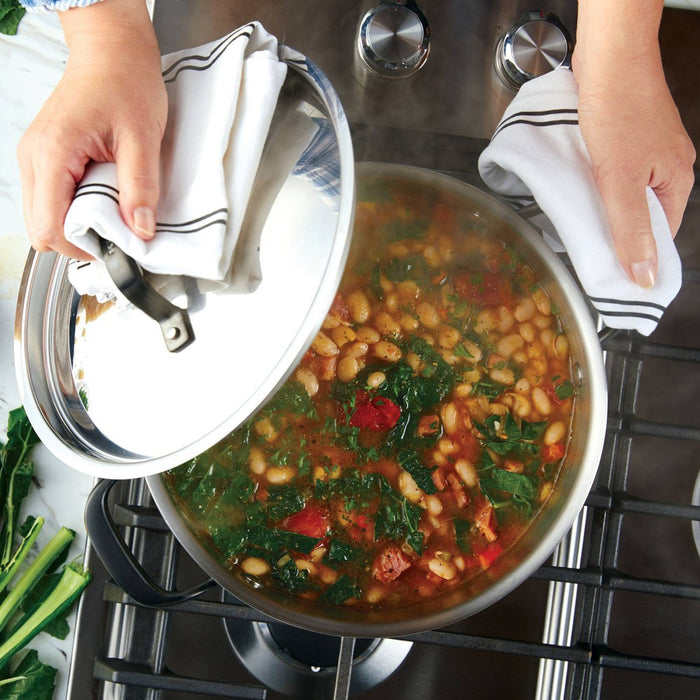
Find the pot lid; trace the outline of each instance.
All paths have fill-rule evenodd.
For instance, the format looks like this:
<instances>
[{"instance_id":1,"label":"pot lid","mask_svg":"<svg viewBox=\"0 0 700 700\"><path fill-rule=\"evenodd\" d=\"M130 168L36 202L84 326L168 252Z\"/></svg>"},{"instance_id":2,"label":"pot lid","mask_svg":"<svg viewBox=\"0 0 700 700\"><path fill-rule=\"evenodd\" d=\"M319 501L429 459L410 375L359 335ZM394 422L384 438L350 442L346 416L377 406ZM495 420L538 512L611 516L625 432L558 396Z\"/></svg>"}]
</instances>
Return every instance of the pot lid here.
<instances>
[{"instance_id":1,"label":"pot lid","mask_svg":"<svg viewBox=\"0 0 700 700\"><path fill-rule=\"evenodd\" d=\"M157 322L132 305L97 304L92 297L79 297L67 280L68 258L51 253L30 252L20 290L15 329L15 364L24 406L40 438L55 455L79 471L106 478L134 478L161 472L194 457L219 440L249 417L279 388L307 350L333 300L346 261L354 213L354 164L349 129L341 106L328 80L308 59L284 46L280 56L288 65L287 78L281 92L239 240L248 243L237 249L234 265L259 266L260 276L253 290L221 290L192 279L154 277L149 281L165 299L187 311L196 340L178 352L169 352ZM317 136L299 157L298 134L312 129Z\"/></svg>"}]
</instances>

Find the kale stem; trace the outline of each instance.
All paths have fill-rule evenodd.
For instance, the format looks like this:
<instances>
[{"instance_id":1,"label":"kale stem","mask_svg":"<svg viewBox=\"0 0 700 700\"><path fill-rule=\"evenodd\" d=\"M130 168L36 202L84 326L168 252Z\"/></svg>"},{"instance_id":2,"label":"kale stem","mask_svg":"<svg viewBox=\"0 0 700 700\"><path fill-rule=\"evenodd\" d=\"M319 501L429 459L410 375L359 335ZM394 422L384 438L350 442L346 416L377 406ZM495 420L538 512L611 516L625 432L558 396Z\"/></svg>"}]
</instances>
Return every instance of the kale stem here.
<instances>
[{"instance_id":1,"label":"kale stem","mask_svg":"<svg viewBox=\"0 0 700 700\"><path fill-rule=\"evenodd\" d=\"M0 669L2 669L16 651L22 648L52 620L61 614L73 603L90 581L91 575L89 571L83 569L76 565L71 564L64 567L59 580L52 592L48 595L33 614L0 645Z\"/></svg>"},{"instance_id":2,"label":"kale stem","mask_svg":"<svg viewBox=\"0 0 700 700\"><path fill-rule=\"evenodd\" d=\"M23 539L18 549L12 558L0 568L0 593L5 589L26 557L32 546L36 540L45 522L43 517L37 517L32 524L28 533Z\"/></svg>"},{"instance_id":3,"label":"kale stem","mask_svg":"<svg viewBox=\"0 0 700 700\"><path fill-rule=\"evenodd\" d=\"M74 532L63 526L44 548L21 576L0 604L0 631L4 629L7 623L19 606L23 599L32 589L61 553L72 541L74 537Z\"/></svg>"}]
</instances>

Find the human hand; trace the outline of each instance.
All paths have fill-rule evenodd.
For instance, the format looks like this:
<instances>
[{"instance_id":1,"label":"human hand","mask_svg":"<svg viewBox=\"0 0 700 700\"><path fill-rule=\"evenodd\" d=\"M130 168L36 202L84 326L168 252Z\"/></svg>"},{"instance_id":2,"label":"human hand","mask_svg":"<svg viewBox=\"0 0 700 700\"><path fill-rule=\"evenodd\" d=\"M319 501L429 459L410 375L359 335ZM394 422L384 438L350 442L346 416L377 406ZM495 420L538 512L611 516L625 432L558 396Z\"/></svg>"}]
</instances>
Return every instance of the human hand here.
<instances>
[{"instance_id":1,"label":"human hand","mask_svg":"<svg viewBox=\"0 0 700 700\"><path fill-rule=\"evenodd\" d=\"M596 180L606 210L617 255L627 275L641 287L652 287L656 279L658 262L655 242L652 233L645 189L648 185L654 190L664 210L673 236L677 234L694 180L693 169L695 150L685 130L665 80L654 25L658 31L658 18L637 6L633 8L633 19L627 32L624 15L601 25L601 14L596 18L597 26L592 26L580 2L577 46L573 58L573 69L579 88L579 125L591 159ZM640 24L651 22L648 32ZM660 5L652 0L651 5Z\"/></svg>"},{"instance_id":2,"label":"human hand","mask_svg":"<svg viewBox=\"0 0 700 700\"><path fill-rule=\"evenodd\" d=\"M116 162L118 175L120 208L123 219L136 235L147 240L154 235L156 207L159 195L159 151L167 117L167 98L162 77L159 50L144 0L105 0L97 4L60 13L70 52L65 72L54 91L19 142L18 155L22 182L24 214L31 244L39 252L53 250L72 257L87 259L88 255L68 242L63 235L63 225L76 185L81 179L89 160Z\"/></svg>"}]
</instances>

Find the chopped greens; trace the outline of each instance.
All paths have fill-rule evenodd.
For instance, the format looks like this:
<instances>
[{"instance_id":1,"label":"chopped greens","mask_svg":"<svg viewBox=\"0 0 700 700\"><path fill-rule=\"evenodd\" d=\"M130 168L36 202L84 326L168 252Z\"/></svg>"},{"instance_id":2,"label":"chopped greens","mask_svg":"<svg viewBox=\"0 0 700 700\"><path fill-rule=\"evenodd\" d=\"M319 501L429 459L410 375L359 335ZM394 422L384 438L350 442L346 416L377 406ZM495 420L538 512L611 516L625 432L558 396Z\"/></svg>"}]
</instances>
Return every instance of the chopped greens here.
<instances>
[{"instance_id":1,"label":"chopped greens","mask_svg":"<svg viewBox=\"0 0 700 700\"><path fill-rule=\"evenodd\" d=\"M540 480L539 478L522 474L510 472L502 469L495 468L490 473L487 479L482 481L482 487L489 491L493 489L510 493L521 497L528 500L532 500L537 496Z\"/></svg>"},{"instance_id":2,"label":"chopped greens","mask_svg":"<svg viewBox=\"0 0 700 700\"><path fill-rule=\"evenodd\" d=\"M558 399L564 400L573 396L575 392L573 384L570 380L565 380L555 386L555 392Z\"/></svg>"},{"instance_id":3,"label":"chopped greens","mask_svg":"<svg viewBox=\"0 0 700 700\"><path fill-rule=\"evenodd\" d=\"M419 488L427 494L434 494L437 490L432 479L431 470L423 465L417 453L414 450L404 449L398 452L398 462L411 476L414 480Z\"/></svg>"},{"instance_id":4,"label":"chopped greens","mask_svg":"<svg viewBox=\"0 0 700 700\"><path fill-rule=\"evenodd\" d=\"M509 412L505 416L491 415L482 423L475 423L480 431L485 437L485 447L499 455L506 456L511 454L520 455L536 455L540 448L535 442L544 430L547 424L546 422L529 422L523 419L519 423Z\"/></svg>"},{"instance_id":5,"label":"chopped greens","mask_svg":"<svg viewBox=\"0 0 700 700\"><path fill-rule=\"evenodd\" d=\"M329 543L327 558L327 561L333 563L356 561L362 556L361 550L351 545L336 539L331 539Z\"/></svg>"},{"instance_id":6,"label":"chopped greens","mask_svg":"<svg viewBox=\"0 0 700 700\"><path fill-rule=\"evenodd\" d=\"M361 592L356 583L347 575L343 575L337 581L327 588L320 598L323 601L335 605L339 605L351 598L360 596Z\"/></svg>"}]
</instances>

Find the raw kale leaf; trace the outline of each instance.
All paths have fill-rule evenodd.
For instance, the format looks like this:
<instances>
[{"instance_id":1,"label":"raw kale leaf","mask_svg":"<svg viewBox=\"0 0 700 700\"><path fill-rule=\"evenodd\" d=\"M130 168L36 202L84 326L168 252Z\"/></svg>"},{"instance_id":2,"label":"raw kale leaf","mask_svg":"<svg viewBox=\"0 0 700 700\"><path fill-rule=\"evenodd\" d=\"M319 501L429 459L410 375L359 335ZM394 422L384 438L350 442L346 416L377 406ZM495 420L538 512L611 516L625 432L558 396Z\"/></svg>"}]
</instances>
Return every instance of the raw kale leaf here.
<instances>
[{"instance_id":1,"label":"raw kale leaf","mask_svg":"<svg viewBox=\"0 0 700 700\"><path fill-rule=\"evenodd\" d=\"M16 35L19 24L26 12L25 8L16 0L0 0L0 33L8 35Z\"/></svg>"},{"instance_id":2,"label":"raw kale leaf","mask_svg":"<svg viewBox=\"0 0 700 700\"><path fill-rule=\"evenodd\" d=\"M24 657L20 663L10 675L18 680L8 680L5 685L0 685L0 696L5 700L52 700L55 688L55 678L57 670L50 666L41 662L36 651L32 649Z\"/></svg>"},{"instance_id":3,"label":"raw kale leaf","mask_svg":"<svg viewBox=\"0 0 700 700\"><path fill-rule=\"evenodd\" d=\"M32 427L22 407L9 412L8 422L7 443L0 448L0 501L3 505L3 523L0 535L0 562L3 566L11 559L20 511L20 507L30 488L33 474L33 465L29 458L30 450L40 441Z\"/></svg>"}]
</instances>

